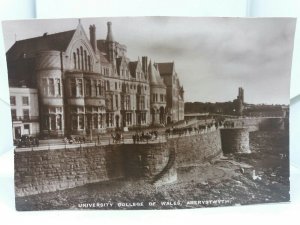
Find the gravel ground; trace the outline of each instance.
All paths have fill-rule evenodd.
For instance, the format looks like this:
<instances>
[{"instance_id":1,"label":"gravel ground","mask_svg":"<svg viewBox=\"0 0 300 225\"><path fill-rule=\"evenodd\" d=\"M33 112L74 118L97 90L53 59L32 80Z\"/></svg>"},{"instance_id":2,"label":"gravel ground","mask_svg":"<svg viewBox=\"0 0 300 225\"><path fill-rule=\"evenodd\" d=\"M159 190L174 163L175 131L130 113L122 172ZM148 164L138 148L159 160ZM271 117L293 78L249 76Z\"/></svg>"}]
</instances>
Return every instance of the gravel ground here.
<instances>
[{"instance_id":1,"label":"gravel ground","mask_svg":"<svg viewBox=\"0 0 300 225\"><path fill-rule=\"evenodd\" d=\"M288 135L285 131L267 132L259 132L250 133L250 142L251 154L241 154L229 155L216 160L201 164L185 165L187 166L177 168L178 178L177 182L159 187L153 186L146 181L125 179L90 184L75 188L49 193L41 194L25 197L16 198L16 206L17 210L40 210L63 209L163 209L213 207L229 205L241 205L261 203L280 202L285 202L289 201L289 168Z\"/></svg>"}]
</instances>

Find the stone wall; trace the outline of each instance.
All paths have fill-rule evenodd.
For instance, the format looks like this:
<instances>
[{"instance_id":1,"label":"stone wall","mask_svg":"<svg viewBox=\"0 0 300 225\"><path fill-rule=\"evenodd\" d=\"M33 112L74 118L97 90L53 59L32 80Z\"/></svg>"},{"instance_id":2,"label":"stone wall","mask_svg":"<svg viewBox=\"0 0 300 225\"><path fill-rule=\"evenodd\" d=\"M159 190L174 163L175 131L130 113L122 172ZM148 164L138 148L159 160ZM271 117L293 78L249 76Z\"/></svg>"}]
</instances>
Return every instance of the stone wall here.
<instances>
[{"instance_id":1,"label":"stone wall","mask_svg":"<svg viewBox=\"0 0 300 225\"><path fill-rule=\"evenodd\" d=\"M273 130L284 129L288 129L288 125L289 121L288 118L278 118L258 117L250 117L248 118L228 119L226 120L231 121L235 122L234 123L234 127L247 127L250 132L252 131L265 130Z\"/></svg>"},{"instance_id":2,"label":"stone wall","mask_svg":"<svg viewBox=\"0 0 300 225\"><path fill-rule=\"evenodd\" d=\"M127 144L122 146L124 153L124 161L126 162L124 165L125 173L127 177L139 178L143 178L150 179L161 172L168 163L169 155L169 150L166 143L156 143L154 144Z\"/></svg>"},{"instance_id":3,"label":"stone wall","mask_svg":"<svg viewBox=\"0 0 300 225\"><path fill-rule=\"evenodd\" d=\"M82 148L38 151L22 152L15 152L15 188L16 196L23 196L65 189L83 185L87 183L91 183L124 177L123 160L124 156L117 145L115 146L103 146Z\"/></svg>"},{"instance_id":4,"label":"stone wall","mask_svg":"<svg viewBox=\"0 0 300 225\"><path fill-rule=\"evenodd\" d=\"M168 139L165 143L139 144L124 144L68 149L37 151L15 152L15 186L16 196L23 196L53 191L65 189L83 185L89 183L93 183L107 180L123 178L144 179L155 185L162 185L176 181L177 177L176 167L190 164L199 163L217 156L221 154L221 143L219 130L207 133Z\"/></svg>"},{"instance_id":5,"label":"stone wall","mask_svg":"<svg viewBox=\"0 0 300 225\"><path fill-rule=\"evenodd\" d=\"M169 139L168 142L169 146L174 146L176 150L176 163L178 167L180 167L191 164L200 163L211 159L222 154L220 134L220 130L216 130L211 132L189 136L186 136L175 139Z\"/></svg>"},{"instance_id":6,"label":"stone wall","mask_svg":"<svg viewBox=\"0 0 300 225\"><path fill-rule=\"evenodd\" d=\"M233 129L230 128L226 129L221 129L221 136L222 150L224 154L237 153L250 153L249 140L249 130L246 128L235 128Z\"/></svg>"}]
</instances>

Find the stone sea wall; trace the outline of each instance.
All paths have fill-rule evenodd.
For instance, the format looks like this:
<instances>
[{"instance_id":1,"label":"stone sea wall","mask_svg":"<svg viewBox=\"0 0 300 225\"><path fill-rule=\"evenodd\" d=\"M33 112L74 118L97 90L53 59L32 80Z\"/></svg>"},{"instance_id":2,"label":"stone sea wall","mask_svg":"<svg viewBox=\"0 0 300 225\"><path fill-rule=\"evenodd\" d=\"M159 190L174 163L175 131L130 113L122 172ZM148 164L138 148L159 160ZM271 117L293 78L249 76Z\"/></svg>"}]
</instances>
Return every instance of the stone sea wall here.
<instances>
[{"instance_id":1,"label":"stone sea wall","mask_svg":"<svg viewBox=\"0 0 300 225\"><path fill-rule=\"evenodd\" d=\"M221 148L220 131L216 130L205 134L197 134L183 137L171 138L162 143L136 144L121 144L68 149L19 152L15 152L15 186L16 196L25 196L70 188L83 185L88 183L92 183L114 179L126 178L137 179L144 179L157 186L176 181L177 177L176 168L182 166L189 164L202 162L222 154Z\"/></svg>"}]
</instances>

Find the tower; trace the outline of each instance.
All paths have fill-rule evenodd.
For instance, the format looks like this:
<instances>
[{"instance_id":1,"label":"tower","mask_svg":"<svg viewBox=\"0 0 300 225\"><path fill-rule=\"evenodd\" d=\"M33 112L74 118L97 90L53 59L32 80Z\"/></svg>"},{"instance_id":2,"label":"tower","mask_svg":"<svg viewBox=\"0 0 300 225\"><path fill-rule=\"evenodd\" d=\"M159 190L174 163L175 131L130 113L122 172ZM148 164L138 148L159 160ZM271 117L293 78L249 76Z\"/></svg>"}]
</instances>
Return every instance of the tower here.
<instances>
[{"instance_id":1,"label":"tower","mask_svg":"<svg viewBox=\"0 0 300 225\"><path fill-rule=\"evenodd\" d=\"M238 94L238 100L239 98L242 102L243 104L244 102L244 92L243 88L239 87Z\"/></svg>"},{"instance_id":2,"label":"tower","mask_svg":"<svg viewBox=\"0 0 300 225\"><path fill-rule=\"evenodd\" d=\"M243 115L244 105L244 91L242 87L239 87L238 91L238 95L236 100L235 101L236 114L239 116L242 116Z\"/></svg>"}]
</instances>

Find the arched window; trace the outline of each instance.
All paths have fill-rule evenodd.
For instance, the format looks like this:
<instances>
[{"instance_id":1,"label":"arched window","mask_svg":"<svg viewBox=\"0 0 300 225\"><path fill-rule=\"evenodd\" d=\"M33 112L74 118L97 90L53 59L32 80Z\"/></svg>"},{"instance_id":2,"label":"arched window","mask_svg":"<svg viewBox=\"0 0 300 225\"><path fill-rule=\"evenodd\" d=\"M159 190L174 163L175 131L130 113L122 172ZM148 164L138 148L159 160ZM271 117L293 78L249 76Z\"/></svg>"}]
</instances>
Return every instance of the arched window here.
<instances>
[{"instance_id":1,"label":"arched window","mask_svg":"<svg viewBox=\"0 0 300 225\"><path fill-rule=\"evenodd\" d=\"M87 61L87 53L85 49L84 52L84 63L85 67L84 65L84 70L88 70Z\"/></svg>"},{"instance_id":2,"label":"arched window","mask_svg":"<svg viewBox=\"0 0 300 225\"><path fill-rule=\"evenodd\" d=\"M88 56L88 70L91 71L91 59L89 55Z\"/></svg>"},{"instance_id":3,"label":"arched window","mask_svg":"<svg viewBox=\"0 0 300 225\"><path fill-rule=\"evenodd\" d=\"M78 47L77 50L77 63L78 61L77 65L78 63L77 68L80 69L81 68L80 63L80 55Z\"/></svg>"},{"instance_id":4,"label":"arched window","mask_svg":"<svg viewBox=\"0 0 300 225\"><path fill-rule=\"evenodd\" d=\"M76 53L74 51L73 55L73 59L74 69L76 69L77 65L76 57Z\"/></svg>"},{"instance_id":5,"label":"arched window","mask_svg":"<svg viewBox=\"0 0 300 225\"><path fill-rule=\"evenodd\" d=\"M80 53L81 63L81 69L84 70L84 65L83 52L83 48L81 45L80 49Z\"/></svg>"}]
</instances>

